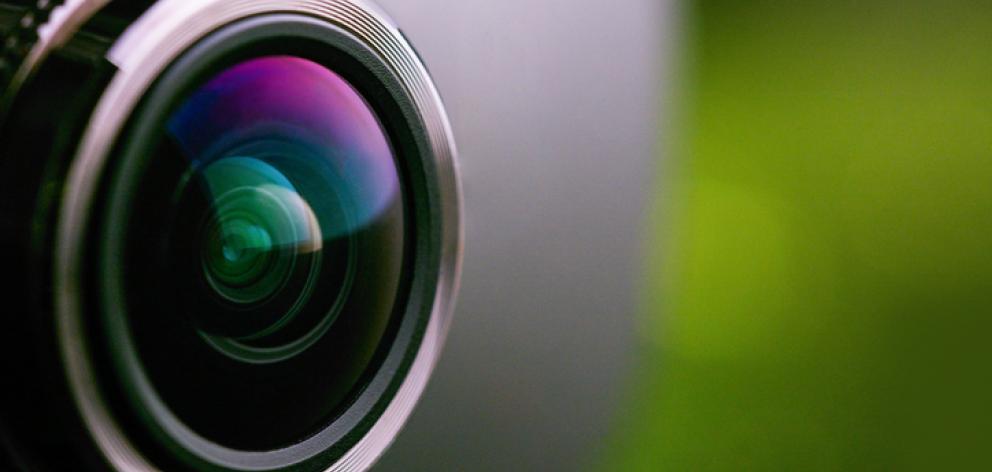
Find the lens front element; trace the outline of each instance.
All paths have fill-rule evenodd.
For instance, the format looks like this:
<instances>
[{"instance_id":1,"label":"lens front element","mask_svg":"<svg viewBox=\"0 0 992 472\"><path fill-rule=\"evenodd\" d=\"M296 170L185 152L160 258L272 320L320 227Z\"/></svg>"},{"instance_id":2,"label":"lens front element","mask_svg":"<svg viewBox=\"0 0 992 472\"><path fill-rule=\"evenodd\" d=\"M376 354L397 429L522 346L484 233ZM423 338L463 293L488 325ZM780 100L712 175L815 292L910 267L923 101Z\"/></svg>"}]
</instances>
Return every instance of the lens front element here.
<instances>
[{"instance_id":1,"label":"lens front element","mask_svg":"<svg viewBox=\"0 0 992 472\"><path fill-rule=\"evenodd\" d=\"M171 105L161 121L160 142L147 156L137 156L132 190L137 197L127 206L123 238L124 308L112 313L123 319L134 346L132 362L148 382L146 402L158 402L171 417L207 439L233 448L254 449L284 446L321 428L361 386L361 379L388 335L403 281L408 236L401 174L388 137L373 108L347 80L322 64L296 56L265 56L243 60L211 75Z\"/></svg>"}]
</instances>

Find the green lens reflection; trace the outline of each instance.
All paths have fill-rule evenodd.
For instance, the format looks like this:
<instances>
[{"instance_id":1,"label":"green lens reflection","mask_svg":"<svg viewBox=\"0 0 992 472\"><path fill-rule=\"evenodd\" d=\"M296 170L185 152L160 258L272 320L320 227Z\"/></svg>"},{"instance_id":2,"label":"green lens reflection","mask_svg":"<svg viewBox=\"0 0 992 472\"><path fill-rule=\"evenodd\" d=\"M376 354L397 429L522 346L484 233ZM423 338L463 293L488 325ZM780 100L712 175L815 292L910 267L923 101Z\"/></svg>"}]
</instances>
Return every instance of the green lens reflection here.
<instances>
[{"instance_id":1,"label":"green lens reflection","mask_svg":"<svg viewBox=\"0 0 992 472\"><path fill-rule=\"evenodd\" d=\"M292 274L301 254L313 254L320 246L323 238L312 210L284 174L261 159L245 157L230 157L213 162L202 170L200 182L215 200L209 221L204 225L202 265L206 280L218 295L235 304L249 304L261 302L279 292Z\"/></svg>"}]
</instances>

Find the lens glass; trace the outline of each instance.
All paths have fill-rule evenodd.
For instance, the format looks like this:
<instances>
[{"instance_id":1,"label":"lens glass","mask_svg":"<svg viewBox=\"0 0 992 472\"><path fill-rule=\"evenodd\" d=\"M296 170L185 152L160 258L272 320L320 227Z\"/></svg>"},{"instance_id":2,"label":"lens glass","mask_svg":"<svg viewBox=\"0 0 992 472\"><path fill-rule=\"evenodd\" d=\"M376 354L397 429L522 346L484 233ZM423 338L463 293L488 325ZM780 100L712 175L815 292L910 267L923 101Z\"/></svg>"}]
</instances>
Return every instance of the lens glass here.
<instances>
[{"instance_id":1,"label":"lens glass","mask_svg":"<svg viewBox=\"0 0 992 472\"><path fill-rule=\"evenodd\" d=\"M162 139L142 168L127 223L125 265L130 327L143 368L163 405L193 430L213 441L241 449L263 449L288 444L316 430L353 393L388 331L402 282L407 235L400 173L387 136L373 108L349 82L324 65L300 57L268 56L240 62L207 79L175 104L162 124Z\"/></svg>"}]
</instances>

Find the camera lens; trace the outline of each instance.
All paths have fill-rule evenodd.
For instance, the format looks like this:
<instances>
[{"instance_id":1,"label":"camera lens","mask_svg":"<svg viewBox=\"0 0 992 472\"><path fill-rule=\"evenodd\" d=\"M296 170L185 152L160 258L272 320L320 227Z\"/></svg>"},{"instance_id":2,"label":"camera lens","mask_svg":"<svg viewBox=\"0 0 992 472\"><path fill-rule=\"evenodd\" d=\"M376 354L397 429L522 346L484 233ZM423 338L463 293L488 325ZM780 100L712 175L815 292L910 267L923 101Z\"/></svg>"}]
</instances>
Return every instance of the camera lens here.
<instances>
[{"instance_id":1,"label":"camera lens","mask_svg":"<svg viewBox=\"0 0 992 472\"><path fill-rule=\"evenodd\" d=\"M323 64L296 55L267 55L240 60L206 75L162 108L150 107L140 116L157 139L141 138L132 152L125 153L117 183L109 197L110 209L104 239L109 246L108 280L119 280L120 291L107 297L110 320L130 342L121 345L124 384L147 382L148 393L133 399L142 409L157 404L178 422L210 441L241 449L281 448L318 431L353 393L389 331L403 282L407 241L406 205L398 162L377 113L352 84ZM160 85L164 97L174 84L164 81Z\"/></svg>"},{"instance_id":2,"label":"camera lens","mask_svg":"<svg viewBox=\"0 0 992 472\"><path fill-rule=\"evenodd\" d=\"M5 179L23 180L30 191L0 191L23 212L6 216L15 241L31 241L15 262L25 270L23 313L3 338L11 353L34 349L37 367L9 362L14 379L7 397L27 406L0 411L0 450L12 451L34 470L101 470L104 464L115 470L357 470L369 467L395 437L425 386L445 336L460 267L460 207L451 131L430 77L401 32L373 6L358 1L157 0L154 4L72 2L60 4L56 35L18 35L39 41L0 102L0 146ZM25 147L23 136L47 136L37 142L37 155ZM53 455L51 434L64 445ZM51 37L66 43L60 52Z\"/></svg>"}]
</instances>

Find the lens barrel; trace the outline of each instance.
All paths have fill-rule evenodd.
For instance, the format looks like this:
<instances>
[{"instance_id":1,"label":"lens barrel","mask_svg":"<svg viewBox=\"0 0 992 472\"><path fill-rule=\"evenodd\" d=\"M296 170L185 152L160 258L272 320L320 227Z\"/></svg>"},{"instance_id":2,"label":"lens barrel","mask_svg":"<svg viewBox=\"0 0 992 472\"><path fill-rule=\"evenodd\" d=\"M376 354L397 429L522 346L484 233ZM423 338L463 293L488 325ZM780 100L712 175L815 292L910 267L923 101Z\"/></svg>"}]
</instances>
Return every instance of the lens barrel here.
<instances>
[{"instance_id":1,"label":"lens barrel","mask_svg":"<svg viewBox=\"0 0 992 472\"><path fill-rule=\"evenodd\" d=\"M0 33L14 39L0 62L5 90L0 117L0 171L5 262L27 275L7 289L14 316L2 339L13 386L1 399L0 442L12 469L39 470L364 470L384 451L410 413L432 370L449 324L460 264L461 236L459 192L452 135L439 97L422 63L395 25L375 6L360 0L230 0L24 4L0 1ZM16 360L22 351L33 353L26 362Z\"/></svg>"}]
</instances>

